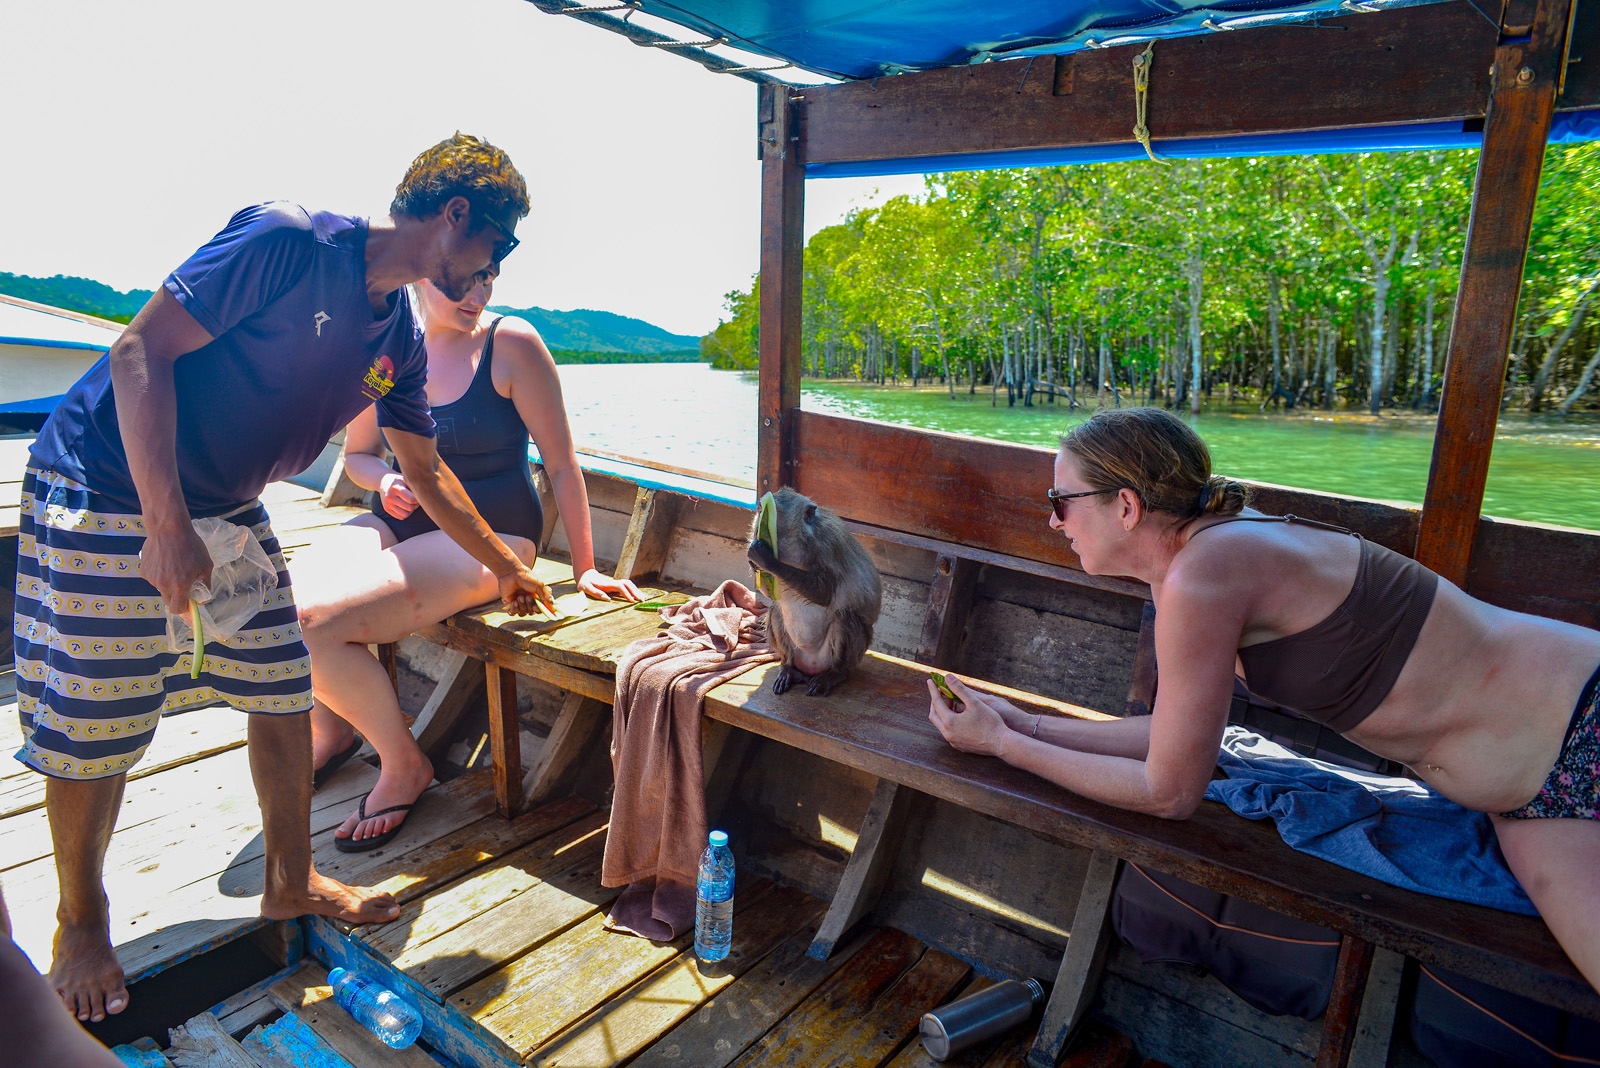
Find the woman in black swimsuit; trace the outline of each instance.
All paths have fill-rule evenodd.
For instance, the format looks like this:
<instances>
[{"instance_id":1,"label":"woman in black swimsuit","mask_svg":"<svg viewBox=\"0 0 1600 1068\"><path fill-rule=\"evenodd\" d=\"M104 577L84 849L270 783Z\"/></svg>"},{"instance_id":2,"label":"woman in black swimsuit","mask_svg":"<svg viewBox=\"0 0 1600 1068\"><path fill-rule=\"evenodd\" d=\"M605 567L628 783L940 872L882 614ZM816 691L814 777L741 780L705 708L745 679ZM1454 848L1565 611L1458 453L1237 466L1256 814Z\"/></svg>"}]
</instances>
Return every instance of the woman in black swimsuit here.
<instances>
[{"instance_id":1,"label":"woman in black swimsuit","mask_svg":"<svg viewBox=\"0 0 1600 1068\"><path fill-rule=\"evenodd\" d=\"M1086 573L1130 576L1148 583L1156 609L1155 647L1162 678L1152 715L1102 722L1038 716L953 681L956 702L946 702L930 683L930 718L955 748L994 756L1098 801L1178 820L1195 812L1217 760L1237 670L1280 702L1331 725L1371 752L1405 763L1447 798L1491 815L1504 856L1556 937L1591 983L1600 984L1600 717L1595 698L1600 632L1487 605L1411 561L1335 528L1248 512L1241 484L1211 475L1209 452L1194 431L1169 412L1149 408L1104 411L1066 435L1055 463L1050 525L1068 539Z\"/></svg>"},{"instance_id":2,"label":"woman in black swimsuit","mask_svg":"<svg viewBox=\"0 0 1600 1068\"><path fill-rule=\"evenodd\" d=\"M370 408L346 428L345 469L355 483L378 493L372 512L346 523L342 536L296 567L316 572L306 579L300 603L301 627L311 655L316 706L313 712L314 767L334 768L359 746L356 730L377 748L382 767L378 783L336 834L336 845L349 852L375 848L393 837L434 771L405 726L393 686L367 645L391 641L497 596L495 577L444 533L419 509L402 476L386 460L374 410ZM427 390L438 432L439 456L459 478L479 512L513 551L531 566L544 522L528 461L529 435L537 445L556 497L579 586L590 598L640 600L634 584L602 575L594 567L588 502L565 414L555 363L536 331L520 318L485 318L494 268L460 302L453 302L425 281L413 292L422 312L429 365Z\"/></svg>"}]
</instances>

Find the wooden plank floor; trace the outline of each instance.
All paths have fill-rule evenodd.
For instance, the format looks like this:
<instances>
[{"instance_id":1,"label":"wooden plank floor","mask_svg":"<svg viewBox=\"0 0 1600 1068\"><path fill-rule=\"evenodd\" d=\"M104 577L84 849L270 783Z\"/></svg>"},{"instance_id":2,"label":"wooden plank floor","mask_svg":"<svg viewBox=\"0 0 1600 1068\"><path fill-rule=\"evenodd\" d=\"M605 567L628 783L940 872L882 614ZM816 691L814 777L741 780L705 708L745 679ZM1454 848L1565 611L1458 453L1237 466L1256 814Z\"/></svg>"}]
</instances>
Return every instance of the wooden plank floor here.
<instances>
[{"instance_id":1,"label":"wooden plank floor","mask_svg":"<svg viewBox=\"0 0 1600 1068\"><path fill-rule=\"evenodd\" d=\"M694 957L691 935L661 944L605 929L605 911L618 892L598 884L606 815L571 797L524 815L517 823L541 822L552 830L446 883L414 884L422 865L390 884L404 902L402 915L390 924L360 928L322 921L312 923L308 951L328 963L381 973L392 987L423 1008L426 1041L457 1063L603 1068L613 1065L714 1068L792 1065L867 1068L932 1068L915 1035L921 1014L956 997L974 982L967 965L893 929L868 930L823 963L805 956L826 904L794 889L751 878L738 889L732 951L725 962L705 967ZM1127 1038L1092 1027L1066 1062L1076 1068L1122 1068L1133 1052ZM1033 1031L1025 1027L944 1063L972 1067L1022 1066Z\"/></svg>"}]
</instances>

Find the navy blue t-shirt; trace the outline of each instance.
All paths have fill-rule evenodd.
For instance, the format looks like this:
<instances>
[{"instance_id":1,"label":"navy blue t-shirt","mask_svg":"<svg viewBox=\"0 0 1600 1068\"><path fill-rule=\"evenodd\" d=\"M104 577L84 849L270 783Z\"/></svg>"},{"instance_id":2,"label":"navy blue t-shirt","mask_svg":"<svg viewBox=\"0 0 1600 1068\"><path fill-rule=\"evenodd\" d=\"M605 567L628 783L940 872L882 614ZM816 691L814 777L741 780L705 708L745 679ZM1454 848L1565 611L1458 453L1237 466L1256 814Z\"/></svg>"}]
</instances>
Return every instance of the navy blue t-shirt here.
<instances>
[{"instance_id":1,"label":"navy blue t-shirt","mask_svg":"<svg viewBox=\"0 0 1600 1068\"><path fill-rule=\"evenodd\" d=\"M193 516L219 515L254 499L268 483L300 472L315 461L330 437L370 403L377 402L380 425L428 437L436 434L425 393L426 359L421 332L405 288L390 294L387 312L376 319L367 295L365 269L366 220L275 202L247 208L165 280L165 287L213 338L210 343L175 360L177 465L185 500ZM117 421L108 357L102 357L68 392L42 428L31 450L35 460L137 511L138 503Z\"/></svg>"}]
</instances>

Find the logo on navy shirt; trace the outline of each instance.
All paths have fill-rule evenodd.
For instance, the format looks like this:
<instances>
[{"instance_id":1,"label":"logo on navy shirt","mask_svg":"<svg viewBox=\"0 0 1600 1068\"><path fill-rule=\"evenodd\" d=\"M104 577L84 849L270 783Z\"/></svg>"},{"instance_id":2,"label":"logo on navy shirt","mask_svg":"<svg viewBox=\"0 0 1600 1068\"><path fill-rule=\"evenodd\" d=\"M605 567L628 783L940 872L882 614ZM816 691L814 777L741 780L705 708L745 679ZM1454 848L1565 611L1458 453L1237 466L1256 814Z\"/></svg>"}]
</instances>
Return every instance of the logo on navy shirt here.
<instances>
[{"instance_id":1,"label":"logo on navy shirt","mask_svg":"<svg viewBox=\"0 0 1600 1068\"><path fill-rule=\"evenodd\" d=\"M321 329L323 324L331 320L331 317L324 311L319 310L314 317L314 323L317 336L320 338Z\"/></svg>"},{"instance_id":2,"label":"logo on navy shirt","mask_svg":"<svg viewBox=\"0 0 1600 1068\"><path fill-rule=\"evenodd\" d=\"M382 398L389 392L394 383L394 364L388 356L380 355L371 365L365 377L362 389L364 395L374 401Z\"/></svg>"}]
</instances>

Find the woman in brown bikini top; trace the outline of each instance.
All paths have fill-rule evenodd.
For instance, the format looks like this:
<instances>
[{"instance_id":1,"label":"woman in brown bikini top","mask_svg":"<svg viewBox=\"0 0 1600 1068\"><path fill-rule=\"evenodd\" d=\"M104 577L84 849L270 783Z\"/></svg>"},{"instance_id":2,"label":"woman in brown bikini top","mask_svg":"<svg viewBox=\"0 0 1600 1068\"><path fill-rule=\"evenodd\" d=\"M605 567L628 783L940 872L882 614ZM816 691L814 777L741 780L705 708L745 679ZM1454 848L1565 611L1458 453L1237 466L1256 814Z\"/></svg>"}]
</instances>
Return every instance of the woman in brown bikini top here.
<instances>
[{"instance_id":1,"label":"woman in brown bikini top","mask_svg":"<svg viewBox=\"0 0 1600 1068\"><path fill-rule=\"evenodd\" d=\"M1600 632L1496 607L1475 599L1415 562L1340 528L1297 518L1244 514L1244 486L1211 474L1209 452L1191 428L1164 409L1103 411L1065 436L1055 464L1050 525L1067 539L1086 573L1130 576L1148 583L1156 609L1155 644L1161 679L1152 715L1102 722L1038 716L947 677L959 700L947 703L930 685L930 719L956 749L991 755L1098 801L1179 820L1196 811L1215 765L1238 668L1253 692L1333 727L1370 751L1408 764L1446 797L1492 815L1503 854L1558 940L1592 984L1600 979L1600 849L1600 711L1592 697L1600 656Z\"/></svg>"}]
</instances>

